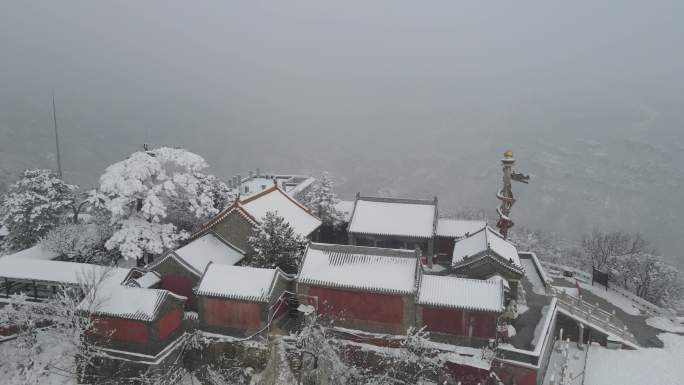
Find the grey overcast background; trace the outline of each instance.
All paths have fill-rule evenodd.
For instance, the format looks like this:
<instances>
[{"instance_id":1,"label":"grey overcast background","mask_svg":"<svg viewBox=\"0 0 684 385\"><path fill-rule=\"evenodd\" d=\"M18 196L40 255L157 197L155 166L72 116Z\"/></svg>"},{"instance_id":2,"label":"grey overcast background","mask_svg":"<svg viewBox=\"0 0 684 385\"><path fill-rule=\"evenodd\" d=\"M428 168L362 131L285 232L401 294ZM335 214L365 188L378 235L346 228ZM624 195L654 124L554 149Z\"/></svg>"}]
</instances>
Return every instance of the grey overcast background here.
<instances>
[{"instance_id":1,"label":"grey overcast background","mask_svg":"<svg viewBox=\"0 0 684 385\"><path fill-rule=\"evenodd\" d=\"M23 168L54 166L51 108L52 91L56 95L66 180L92 188L105 167L139 149L142 142L185 147L207 158L216 174L224 178L253 169L316 173L326 169L336 176L340 196L351 199L355 193L426 197L439 196L443 211L464 207L494 209L500 177L499 160L505 149L514 149L519 169L534 176L530 186L514 186L520 200L512 213L519 224L576 237L592 228L641 230L658 248L681 262L684 248L684 154L684 3L680 1L512 1L490 2L435 1L127 1L5 1L0 2L0 177L5 183Z\"/></svg>"}]
</instances>

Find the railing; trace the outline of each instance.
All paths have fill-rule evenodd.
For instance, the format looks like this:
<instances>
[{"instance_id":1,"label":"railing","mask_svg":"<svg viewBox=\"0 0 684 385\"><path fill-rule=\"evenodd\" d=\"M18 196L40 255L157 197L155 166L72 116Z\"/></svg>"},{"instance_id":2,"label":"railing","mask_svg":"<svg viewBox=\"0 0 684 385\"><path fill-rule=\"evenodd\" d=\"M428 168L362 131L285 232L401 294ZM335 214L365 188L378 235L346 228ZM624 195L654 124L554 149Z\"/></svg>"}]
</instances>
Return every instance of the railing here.
<instances>
[{"instance_id":1,"label":"railing","mask_svg":"<svg viewBox=\"0 0 684 385\"><path fill-rule=\"evenodd\" d=\"M667 317L671 317L675 314L672 311L662 308L646 300L623 288L613 284L607 289L609 290L633 302L634 302L651 315L658 315ZM560 271L562 273L563 270L572 271L576 275L579 280L588 284L591 283L592 275L587 272L580 269L546 261L542 261L541 264L548 270L549 268Z\"/></svg>"},{"instance_id":2,"label":"railing","mask_svg":"<svg viewBox=\"0 0 684 385\"><path fill-rule=\"evenodd\" d=\"M558 303L560 308L584 321L590 326L602 329L607 332L621 338L626 341L639 347L639 345L635 337L627 329L620 319L616 317L614 313L608 312L600 308L598 304L594 305L587 302L579 298L571 296L561 290L554 290L558 299Z\"/></svg>"}]
</instances>

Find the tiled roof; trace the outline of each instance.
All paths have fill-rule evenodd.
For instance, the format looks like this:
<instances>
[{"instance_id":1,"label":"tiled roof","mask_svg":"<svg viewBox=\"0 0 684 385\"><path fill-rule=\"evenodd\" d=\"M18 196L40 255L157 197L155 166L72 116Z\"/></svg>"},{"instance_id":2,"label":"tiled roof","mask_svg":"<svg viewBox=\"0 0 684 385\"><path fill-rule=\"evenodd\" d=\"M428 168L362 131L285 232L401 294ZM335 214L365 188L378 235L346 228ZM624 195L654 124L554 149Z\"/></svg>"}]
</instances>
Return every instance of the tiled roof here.
<instances>
[{"instance_id":1,"label":"tiled roof","mask_svg":"<svg viewBox=\"0 0 684 385\"><path fill-rule=\"evenodd\" d=\"M235 201L235 202L201 227L203 228L191 236L196 238L210 231L213 226L220 222L233 212L237 212L252 224L257 225L267 212L275 212L286 220L295 231L297 233L306 237L315 231L322 224L321 220L314 215L304 206L278 187L274 185L271 187L249 196Z\"/></svg>"},{"instance_id":2,"label":"tiled roof","mask_svg":"<svg viewBox=\"0 0 684 385\"><path fill-rule=\"evenodd\" d=\"M486 226L465 238L456 242L452 256L452 265L456 266L470 263L477 256L488 256L498 258L499 261L522 273L523 270L516 248L488 226Z\"/></svg>"},{"instance_id":3,"label":"tiled roof","mask_svg":"<svg viewBox=\"0 0 684 385\"><path fill-rule=\"evenodd\" d=\"M407 237L432 238L436 230L436 202L429 200L415 200L384 198L358 197L356 202L349 226L349 233L402 236Z\"/></svg>"},{"instance_id":4,"label":"tiled roof","mask_svg":"<svg viewBox=\"0 0 684 385\"><path fill-rule=\"evenodd\" d=\"M275 212L286 220L294 230L297 233L303 236L308 236L318 228L322 224L321 220L309 212L309 210L276 186L259 193L248 197L240 202L242 206L250 215L258 220L265 217L267 212Z\"/></svg>"},{"instance_id":5,"label":"tiled roof","mask_svg":"<svg viewBox=\"0 0 684 385\"><path fill-rule=\"evenodd\" d=\"M166 290L142 288L126 286L118 274L108 274L101 278L85 296L79 305L78 310L97 315L137 320L149 322L157 318L159 309L168 298L172 298L178 301L186 301L185 297L179 296Z\"/></svg>"},{"instance_id":6,"label":"tiled roof","mask_svg":"<svg viewBox=\"0 0 684 385\"><path fill-rule=\"evenodd\" d=\"M409 294L415 292L415 283L418 272L418 259L414 251L354 246L311 243L307 249L298 278L299 283L340 288L358 289L393 294Z\"/></svg>"},{"instance_id":7,"label":"tiled roof","mask_svg":"<svg viewBox=\"0 0 684 385\"><path fill-rule=\"evenodd\" d=\"M197 290L197 295L210 296L232 299L254 302L269 302L273 285L277 276L282 274L279 269L269 269L239 266L234 266L215 264L210 264L201 280Z\"/></svg>"},{"instance_id":8,"label":"tiled roof","mask_svg":"<svg viewBox=\"0 0 684 385\"><path fill-rule=\"evenodd\" d=\"M237 263L244 258L245 252L230 244L222 239L214 233L209 232L173 252L192 267L196 272L203 273L207 265L211 262L220 264L233 265Z\"/></svg>"},{"instance_id":9,"label":"tiled roof","mask_svg":"<svg viewBox=\"0 0 684 385\"><path fill-rule=\"evenodd\" d=\"M504 307L504 300L503 285L501 281L494 281L470 279L448 276L423 275L419 290L417 303L422 305L438 307L499 312L503 311Z\"/></svg>"},{"instance_id":10,"label":"tiled roof","mask_svg":"<svg viewBox=\"0 0 684 385\"><path fill-rule=\"evenodd\" d=\"M0 278L6 278L12 280L21 280L47 282L51 283L69 285L74 285L97 278L104 275L112 276L116 276L120 282L125 279L130 269L118 268L113 268L90 264L72 262L31 259L3 258L0 258Z\"/></svg>"}]
</instances>

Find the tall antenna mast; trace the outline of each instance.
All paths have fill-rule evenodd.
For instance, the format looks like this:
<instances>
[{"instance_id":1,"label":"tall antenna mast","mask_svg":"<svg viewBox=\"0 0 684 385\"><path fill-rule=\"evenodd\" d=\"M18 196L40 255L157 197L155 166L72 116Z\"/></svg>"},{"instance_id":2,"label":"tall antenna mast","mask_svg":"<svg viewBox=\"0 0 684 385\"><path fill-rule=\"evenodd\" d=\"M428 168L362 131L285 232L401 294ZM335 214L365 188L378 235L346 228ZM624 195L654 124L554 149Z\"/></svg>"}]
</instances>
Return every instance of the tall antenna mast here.
<instances>
[{"instance_id":1,"label":"tall antenna mast","mask_svg":"<svg viewBox=\"0 0 684 385\"><path fill-rule=\"evenodd\" d=\"M60 179L62 179L63 175L62 171L61 156L59 141L58 127L57 122L56 115L55 98L53 93L52 99L53 115L54 131L55 137L56 153L58 172Z\"/></svg>"},{"instance_id":2,"label":"tall antenna mast","mask_svg":"<svg viewBox=\"0 0 684 385\"><path fill-rule=\"evenodd\" d=\"M527 184L529 181L529 176L519 173L514 172L512 168L515 163L512 150L509 150L504 153L504 158L501 160L503 173L503 187L497 192L497 197L501 202L500 206L497 208L497 212L500 218L497 224L500 234L507 239L508 231L515 224L510 218L511 209L516 200L515 199L512 190L512 181L517 181Z\"/></svg>"}]
</instances>

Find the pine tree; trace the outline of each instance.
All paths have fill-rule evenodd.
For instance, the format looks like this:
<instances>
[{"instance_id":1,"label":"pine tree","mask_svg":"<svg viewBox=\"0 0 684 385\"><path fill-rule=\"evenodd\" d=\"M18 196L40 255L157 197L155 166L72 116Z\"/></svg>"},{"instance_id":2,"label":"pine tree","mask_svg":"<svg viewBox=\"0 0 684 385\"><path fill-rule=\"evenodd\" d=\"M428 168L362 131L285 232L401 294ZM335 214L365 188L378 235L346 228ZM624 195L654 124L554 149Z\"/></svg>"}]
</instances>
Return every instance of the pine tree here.
<instances>
[{"instance_id":1,"label":"pine tree","mask_svg":"<svg viewBox=\"0 0 684 385\"><path fill-rule=\"evenodd\" d=\"M292 274L297 272L301 263L302 253L306 245L305 239L300 235L294 232L293 228L284 219L275 212L267 212L260 223L255 230L248 242L251 249L248 259L248 265L255 267L270 268L278 267L285 272Z\"/></svg>"},{"instance_id":2,"label":"pine tree","mask_svg":"<svg viewBox=\"0 0 684 385\"><path fill-rule=\"evenodd\" d=\"M335 207L339 200L334 192L334 183L327 172L323 172L317 179L317 181L312 185L311 189L304 199L305 206L310 209L313 214L317 216L327 225L335 225L342 221L343 216Z\"/></svg>"},{"instance_id":3,"label":"pine tree","mask_svg":"<svg viewBox=\"0 0 684 385\"><path fill-rule=\"evenodd\" d=\"M67 184L63 181L51 170L39 169L29 169L24 172L22 179L11 185L9 190L2 200L2 213L0 221L6 228L8 232L4 244L5 250L20 250L32 246L59 223L65 213L73 205L75 191L77 186Z\"/></svg>"}]
</instances>

